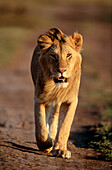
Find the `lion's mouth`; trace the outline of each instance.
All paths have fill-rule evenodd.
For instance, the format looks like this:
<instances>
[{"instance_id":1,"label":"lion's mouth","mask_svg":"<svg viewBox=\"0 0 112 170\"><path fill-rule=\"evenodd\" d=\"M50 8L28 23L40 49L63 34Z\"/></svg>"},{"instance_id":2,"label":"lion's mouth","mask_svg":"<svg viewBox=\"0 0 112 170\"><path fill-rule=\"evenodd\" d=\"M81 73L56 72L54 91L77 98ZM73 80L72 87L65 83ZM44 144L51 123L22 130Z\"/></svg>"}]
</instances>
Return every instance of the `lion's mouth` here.
<instances>
[{"instance_id":1,"label":"lion's mouth","mask_svg":"<svg viewBox=\"0 0 112 170\"><path fill-rule=\"evenodd\" d=\"M66 78L62 76L58 78L54 78L54 82L57 83L67 83L68 82L68 78Z\"/></svg>"}]
</instances>

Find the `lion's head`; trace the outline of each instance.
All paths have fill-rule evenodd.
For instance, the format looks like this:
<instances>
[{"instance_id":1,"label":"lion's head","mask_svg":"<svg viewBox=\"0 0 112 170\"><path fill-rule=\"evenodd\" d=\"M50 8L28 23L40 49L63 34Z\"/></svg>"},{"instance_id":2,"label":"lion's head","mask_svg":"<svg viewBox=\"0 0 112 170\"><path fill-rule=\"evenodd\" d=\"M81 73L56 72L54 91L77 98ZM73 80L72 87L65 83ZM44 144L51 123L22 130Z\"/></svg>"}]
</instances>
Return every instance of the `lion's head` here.
<instances>
[{"instance_id":1,"label":"lion's head","mask_svg":"<svg viewBox=\"0 0 112 170\"><path fill-rule=\"evenodd\" d=\"M73 34L75 35L69 36L65 35L62 31L56 28L52 28L45 34L40 35L38 39L38 44L40 49L40 53L41 53L39 61L42 68L43 74L45 75L46 79L50 78L50 79L52 78L57 88L58 87L67 87L69 82L69 78L73 75L73 71L76 63L78 61L77 58L78 57L80 56L79 52L80 52L82 44L82 37L80 34L76 33Z\"/></svg>"}]
</instances>

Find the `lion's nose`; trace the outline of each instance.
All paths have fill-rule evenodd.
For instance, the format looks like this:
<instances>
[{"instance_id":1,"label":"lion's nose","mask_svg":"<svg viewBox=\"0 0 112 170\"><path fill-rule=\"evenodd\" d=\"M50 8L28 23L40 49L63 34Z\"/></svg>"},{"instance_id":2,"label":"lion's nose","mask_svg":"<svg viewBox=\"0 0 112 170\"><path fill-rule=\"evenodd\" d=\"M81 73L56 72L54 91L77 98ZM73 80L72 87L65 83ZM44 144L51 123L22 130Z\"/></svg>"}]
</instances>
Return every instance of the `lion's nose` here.
<instances>
[{"instance_id":1,"label":"lion's nose","mask_svg":"<svg viewBox=\"0 0 112 170\"><path fill-rule=\"evenodd\" d=\"M60 73L62 73L66 71L66 69L61 69L57 68L57 71Z\"/></svg>"}]
</instances>

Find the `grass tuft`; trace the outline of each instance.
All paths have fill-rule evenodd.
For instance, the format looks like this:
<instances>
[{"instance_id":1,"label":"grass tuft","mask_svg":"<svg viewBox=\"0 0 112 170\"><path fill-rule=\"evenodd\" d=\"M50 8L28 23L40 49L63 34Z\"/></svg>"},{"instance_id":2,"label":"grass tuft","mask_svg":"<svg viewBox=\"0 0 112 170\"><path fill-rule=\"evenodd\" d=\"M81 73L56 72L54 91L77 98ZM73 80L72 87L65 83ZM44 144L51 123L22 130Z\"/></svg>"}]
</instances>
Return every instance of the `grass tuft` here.
<instances>
[{"instance_id":1,"label":"grass tuft","mask_svg":"<svg viewBox=\"0 0 112 170\"><path fill-rule=\"evenodd\" d=\"M98 157L99 158L103 160L110 161L112 160L112 127L109 122L109 124L105 123L107 124L102 124L101 126L97 127L96 126L95 132L93 138L93 140L89 143L90 147L94 148L95 149L101 153Z\"/></svg>"}]
</instances>

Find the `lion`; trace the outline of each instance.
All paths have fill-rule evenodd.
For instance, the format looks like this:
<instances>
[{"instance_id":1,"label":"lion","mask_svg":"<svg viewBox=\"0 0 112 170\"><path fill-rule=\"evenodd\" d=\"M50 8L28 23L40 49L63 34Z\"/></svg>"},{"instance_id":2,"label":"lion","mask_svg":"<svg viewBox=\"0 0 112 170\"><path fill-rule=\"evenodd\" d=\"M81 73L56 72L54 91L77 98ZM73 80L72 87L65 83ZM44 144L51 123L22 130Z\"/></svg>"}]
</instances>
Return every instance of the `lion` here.
<instances>
[{"instance_id":1,"label":"lion","mask_svg":"<svg viewBox=\"0 0 112 170\"><path fill-rule=\"evenodd\" d=\"M57 28L52 28L47 32L39 36L37 41L37 45L34 51L31 63L31 73L34 85L34 98L35 128L35 134L38 148L42 151L48 152L52 152L53 156L65 158L71 158L71 152L67 148L67 143L70 131L74 116L78 101L78 94L80 82L81 72L81 66L82 58L80 53L82 45L83 40L81 35L77 33L72 34L74 35L68 36L59 29Z\"/></svg>"}]
</instances>

